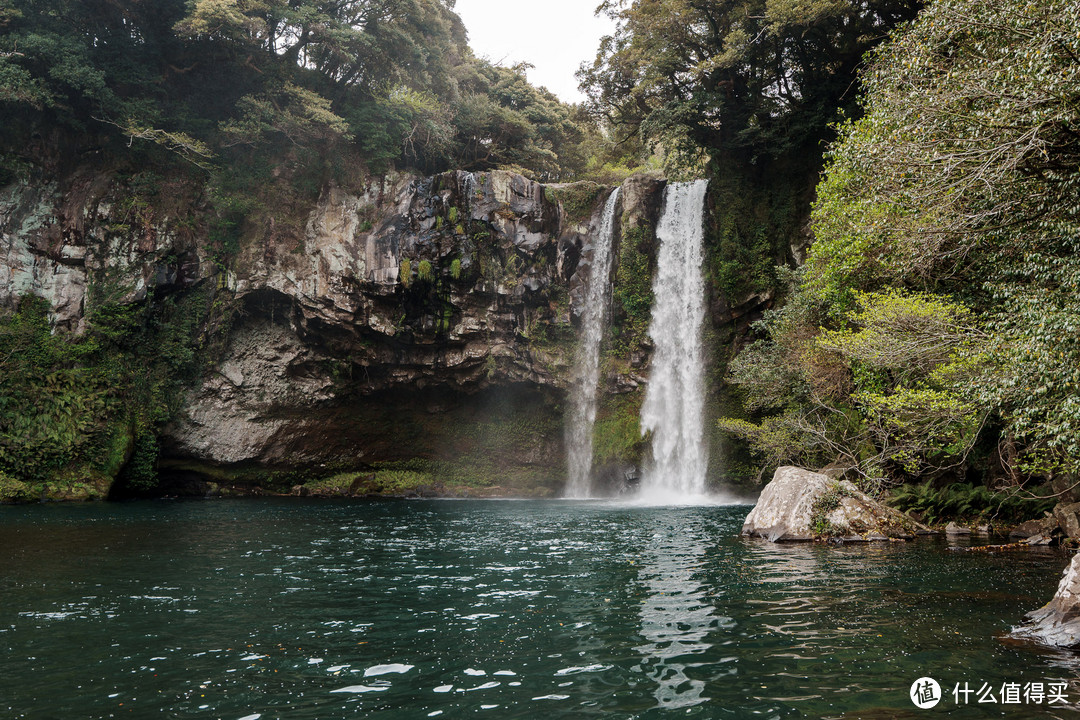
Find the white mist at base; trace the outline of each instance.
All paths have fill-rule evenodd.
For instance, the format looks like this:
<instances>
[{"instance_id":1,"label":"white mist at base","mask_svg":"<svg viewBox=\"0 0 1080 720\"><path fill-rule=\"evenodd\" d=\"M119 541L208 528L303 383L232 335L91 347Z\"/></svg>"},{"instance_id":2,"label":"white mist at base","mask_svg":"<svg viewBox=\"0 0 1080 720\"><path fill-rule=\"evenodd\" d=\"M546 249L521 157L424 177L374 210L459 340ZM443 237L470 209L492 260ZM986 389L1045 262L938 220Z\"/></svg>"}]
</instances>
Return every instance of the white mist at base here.
<instances>
[{"instance_id":1,"label":"white mist at base","mask_svg":"<svg viewBox=\"0 0 1080 720\"><path fill-rule=\"evenodd\" d=\"M704 488L708 460L704 429L705 390L702 327L705 316L705 288L703 274L704 206L707 180L667 185L656 233L659 243L658 265L653 285L654 298L649 331L654 347L649 380L641 412L641 432L651 433L652 463L644 469L638 499L647 504L701 504L709 502Z\"/></svg>"},{"instance_id":2,"label":"white mist at base","mask_svg":"<svg viewBox=\"0 0 1080 720\"><path fill-rule=\"evenodd\" d=\"M612 264L615 215L619 192L617 187L607 199L593 246L593 251L581 314L580 339L575 355L569 395L569 409L567 418L565 440L567 452L568 476L566 496L570 498L587 498L591 492L591 476L593 449L593 431L597 410L597 388L600 371L600 348L605 329L611 293L610 280Z\"/></svg>"}]
</instances>

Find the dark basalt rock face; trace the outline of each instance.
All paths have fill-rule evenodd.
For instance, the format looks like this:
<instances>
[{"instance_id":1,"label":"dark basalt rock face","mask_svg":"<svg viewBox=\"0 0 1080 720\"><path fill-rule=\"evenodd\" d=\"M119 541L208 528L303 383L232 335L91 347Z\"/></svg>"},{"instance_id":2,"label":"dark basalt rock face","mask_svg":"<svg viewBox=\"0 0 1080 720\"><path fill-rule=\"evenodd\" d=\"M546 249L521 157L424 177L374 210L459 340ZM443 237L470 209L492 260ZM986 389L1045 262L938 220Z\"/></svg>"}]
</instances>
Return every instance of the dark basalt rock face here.
<instances>
[{"instance_id":1,"label":"dark basalt rock face","mask_svg":"<svg viewBox=\"0 0 1080 720\"><path fill-rule=\"evenodd\" d=\"M13 185L0 192L0 304L12 305L26 292L42 296L49 302L56 327L82 332L93 286L108 283L111 300L137 304L154 295L214 287L214 300L230 306L232 321L214 342L219 350L200 382L186 392L181 410L162 433L161 469L187 488L198 476L221 478L221 471L306 468L315 474L410 458L484 457L548 474L551 488L562 484L562 400L576 336L573 304L592 254L591 243L608 189L596 186L591 205L571 219L555 192L512 172L451 172L428 178L389 174L351 192L334 186L324 190L297 234L270 227L246 237L227 269L217 262L206 239L207 208L196 198L134 217L124 188L106 176L87 169L61 182ZM649 180L624 208L629 218L655 224L661 182Z\"/></svg>"},{"instance_id":2,"label":"dark basalt rock face","mask_svg":"<svg viewBox=\"0 0 1080 720\"><path fill-rule=\"evenodd\" d=\"M543 186L518 175L498 171L478 174L456 172L423 179L403 177L372 186L363 196L332 189L324 193L309 219L301 252L253 246L240 259L233 284L246 319L234 329L217 371L190 394L181 417L167 429L168 455L219 464L254 463L273 465L377 462L418 455L431 458L442 444L454 445L455 424L485 407L484 392L501 388L542 424L553 425L574 340L569 298L577 279L571 259L589 227L564 227L559 205L546 198ZM516 460L562 469L557 431L538 438L525 458L515 449ZM399 429L419 424L429 428L413 437Z\"/></svg>"}]
</instances>

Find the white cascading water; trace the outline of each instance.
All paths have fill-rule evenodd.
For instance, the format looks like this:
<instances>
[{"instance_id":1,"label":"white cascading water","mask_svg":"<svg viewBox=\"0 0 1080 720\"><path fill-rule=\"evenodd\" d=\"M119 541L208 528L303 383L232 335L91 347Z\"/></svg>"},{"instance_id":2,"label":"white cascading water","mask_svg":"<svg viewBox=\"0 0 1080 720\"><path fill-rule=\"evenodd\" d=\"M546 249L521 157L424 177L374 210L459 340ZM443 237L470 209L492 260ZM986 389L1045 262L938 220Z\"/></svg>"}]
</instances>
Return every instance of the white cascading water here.
<instances>
[{"instance_id":1,"label":"white cascading water","mask_svg":"<svg viewBox=\"0 0 1080 720\"><path fill-rule=\"evenodd\" d=\"M660 244L657 270L653 285L654 298L649 331L654 347L649 380L641 413L641 433L652 432L652 464L643 472L641 497L648 501L679 502L704 495L707 458L704 430L705 385L702 328L705 315L705 288L703 274L704 205L707 180L669 184L665 190L663 205L656 233Z\"/></svg>"},{"instance_id":2,"label":"white cascading water","mask_svg":"<svg viewBox=\"0 0 1080 720\"><path fill-rule=\"evenodd\" d=\"M593 250L581 313L580 336L574 360L565 437L568 467L567 497L576 498L590 497L591 492L591 472L593 449L593 430L597 409L597 387L600 371L600 347L606 325L610 295L610 278L612 263L616 208L619 192L617 187L608 198L604 207L598 232L593 242Z\"/></svg>"}]
</instances>

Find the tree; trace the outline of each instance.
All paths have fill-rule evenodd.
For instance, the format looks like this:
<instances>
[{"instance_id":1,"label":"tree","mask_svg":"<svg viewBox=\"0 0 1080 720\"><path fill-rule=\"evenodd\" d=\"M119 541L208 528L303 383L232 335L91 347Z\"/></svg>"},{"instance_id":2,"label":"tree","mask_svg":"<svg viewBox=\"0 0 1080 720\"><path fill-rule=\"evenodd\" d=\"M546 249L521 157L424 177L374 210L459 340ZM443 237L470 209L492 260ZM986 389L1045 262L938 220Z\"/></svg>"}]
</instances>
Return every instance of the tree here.
<instances>
[{"instance_id":1,"label":"tree","mask_svg":"<svg viewBox=\"0 0 1080 720\"><path fill-rule=\"evenodd\" d=\"M839 107L853 105L855 72L865 52L902 21L912 18L921 3L912 0L875 0L855 4L841 0L635 0L631 3L606 0L599 8L620 22L615 35L604 39L594 64L578 73L593 108L627 138L639 133L646 143L659 143L682 158L701 150L739 153L747 156L780 154L791 149L811 147L826 135Z\"/></svg>"},{"instance_id":2,"label":"tree","mask_svg":"<svg viewBox=\"0 0 1080 720\"><path fill-rule=\"evenodd\" d=\"M588 131L572 117L572 110L547 90L532 86L526 79L527 64L501 68L481 59L462 64L457 73L460 97L454 108L454 122L458 151L454 159L456 166L472 169L486 169L508 166L533 170L539 180L554 181L569 179L584 166L585 159L579 148Z\"/></svg>"},{"instance_id":3,"label":"tree","mask_svg":"<svg viewBox=\"0 0 1080 720\"><path fill-rule=\"evenodd\" d=\"M819 325L823 310L804 292L796 292L791 303L767 316L762 327L770 336L745 349L732 364L732 382L743 391L747 410L762 414L758 422L727 418L720 427L747 440L768 466L794 463L822 465L844 457L874 486L958 468L965 462L988 418L973 390L973 381L987 374L986 337L967 308L951 300L925 293L905 293L891 289L877 293L857 293L852 308L840 316L837 330L823 330Z\"/></svg>"}]
</instances>

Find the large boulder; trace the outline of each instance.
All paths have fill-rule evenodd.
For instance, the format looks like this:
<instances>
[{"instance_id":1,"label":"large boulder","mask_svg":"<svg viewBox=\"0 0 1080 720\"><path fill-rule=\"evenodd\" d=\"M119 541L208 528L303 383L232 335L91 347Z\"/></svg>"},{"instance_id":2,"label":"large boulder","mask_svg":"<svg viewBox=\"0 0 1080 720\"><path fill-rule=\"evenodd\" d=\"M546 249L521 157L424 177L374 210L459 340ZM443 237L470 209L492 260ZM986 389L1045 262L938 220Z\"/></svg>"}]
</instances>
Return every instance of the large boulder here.
<instances>
[{"instance_id":1,"label":"large boulder","mask_svg":"<svg viewBox=\"0 0 1080 720\"><path fill-rule=\"evenodd\" d=\"M833 479L824 474L786 465L777 469L771 482L763 489L757 504L744 521L741 534L766 538L771 541L807 541L825 537L839 537L849 541L868 540L888 540L892 538L911 538L918 530L927 530L902 513L870 498L849 481Z\"/></svg>"},{"instance_id":2,"label":"large boulder","mask_svg":"<svg viewBox=\"0 0 1080 720\"><path fill-rule=\"evenodd\" d=\"M1013 631L1014 636L1033 640L1047 645L1066 648L1080 647L1080 554L1073 556L1072 561L1066 569L1053 599L1043 607L1026 615L1027 623Z\"/></svg>"},{"instance_id":3,"label":"large boulder","mask_svg":"<svg viewBox=\"0 0 1080 720\"><path fill-rule=\"evenodd\" d=\"M1060 503L1054 508L1053 513L1061 529L1068 538L1080 538L1080 502L1073 503Z\"/></svg>"}]
</instances>

